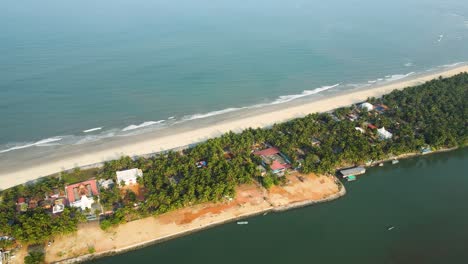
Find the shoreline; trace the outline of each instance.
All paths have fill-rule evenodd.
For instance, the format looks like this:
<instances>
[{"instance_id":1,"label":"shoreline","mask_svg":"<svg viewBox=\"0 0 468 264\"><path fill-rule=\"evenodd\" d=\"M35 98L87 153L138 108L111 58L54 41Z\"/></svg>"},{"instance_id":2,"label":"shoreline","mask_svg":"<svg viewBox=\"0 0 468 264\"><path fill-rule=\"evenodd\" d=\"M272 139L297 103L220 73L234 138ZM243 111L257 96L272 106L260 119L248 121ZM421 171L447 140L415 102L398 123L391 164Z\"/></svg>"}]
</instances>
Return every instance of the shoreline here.
<instances>
[{"instance_id":1,"label":"shoreline","mask_svg":"<svg viewBox=\"0 0 468 264\"><path fill-rule=\"evenodd\" d=\"M146 134L140 137L126 139L126 143L116 142L105 144L99 144L88 151L84 149L78 150L70 150L70 154L56 153L55 158L47 159L40 157L35 157L33 162L19 162L17 166L2 166L0 173L1 180L0 185L0 190L6 189L66 170L78 167L98 167L106 161L116 159L124 155L131 156L144 156L175 149L179 149L196 144L230 131L239 132L250 127L254 128L271 126L275 123L280 123L312 113L319 112L324 112L363 101L370 97L379 97L389 92L420 84L438 77L449 77L462 72L468 72L468 65L463 65L437 72L417 76L413 78L400 80L372 88L361 87L351 91L325 98L317 98L312 101L305 101L299 100L273 106L269 108L261 109L252 114L237 113L234 118L227 118L205 125L194 128L186 128L171 134L162 135L158 132ZM207 123L207 121L200 121L200 123Z\"/></svg>"}]
</instances>

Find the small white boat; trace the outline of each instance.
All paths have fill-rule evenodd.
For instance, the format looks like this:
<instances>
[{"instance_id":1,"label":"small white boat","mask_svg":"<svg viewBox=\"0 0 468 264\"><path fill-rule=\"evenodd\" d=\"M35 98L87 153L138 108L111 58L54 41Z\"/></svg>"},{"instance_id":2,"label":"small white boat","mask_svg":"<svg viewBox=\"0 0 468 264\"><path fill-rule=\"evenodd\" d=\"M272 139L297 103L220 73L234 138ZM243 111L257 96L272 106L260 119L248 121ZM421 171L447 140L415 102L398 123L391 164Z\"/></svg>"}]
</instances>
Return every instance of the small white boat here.
<instances>
[{"instance_id":1,"label":"small white boat","mask_svg":"<svg viewBox=\"0 0 468 264\"><path fill-rule=\"evenodd\" d=\"M243 225L248 224L248 221L238 221L237 224L239 225Z\"/></svg>"},{"instance_id":2,"label":"small white boat","mask_svg":"<svg viewBox=\"0 0 468 264\"><path fill-rule=\"evenodd\" d=\"M388 227L387 230L390 231L394 229L396 227L392 226L390 227Z\"/></svg>"},{"instance_id":3,"label":"small white boat","mask_svg":"<svg viewBox=\"0 0 468 264\"><path fill-rule=\"evenodd\" d=\"M383 163L378 163L380 164L377 166L381 167L385 165Z\"/></svg>"},{"instance_id":4,"label":"small white boat","mask_svg":"<svg viewBox=\"0 0 468 264\"><path fill-rule=\"evenodd\" d=\"M396 159L394 159L393 161L392 159L392 164L396 164L400 162Z\"/></svg>"}]
</instances>

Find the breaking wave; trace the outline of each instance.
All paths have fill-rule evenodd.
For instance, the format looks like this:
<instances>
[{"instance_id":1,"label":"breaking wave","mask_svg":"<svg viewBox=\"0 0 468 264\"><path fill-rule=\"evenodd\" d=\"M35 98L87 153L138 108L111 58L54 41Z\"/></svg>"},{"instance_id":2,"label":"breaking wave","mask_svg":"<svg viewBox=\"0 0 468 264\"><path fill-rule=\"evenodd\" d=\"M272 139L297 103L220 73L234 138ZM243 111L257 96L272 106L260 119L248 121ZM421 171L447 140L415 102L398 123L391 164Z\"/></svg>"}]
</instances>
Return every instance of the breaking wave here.
<instances>
[{"instance_id":1,"label":"breaking wave","mask_svg":"<svg viewBox=\"0 0 468 264\"><path fill-rule=\"evenodd\" d=\"M87 133L100 130L103 128L101 127L98 127L89 129L83 131L83 133Z\"/></svg>"},{"instance_id":2,"label":"breaking wave","mask_svg":"<svg viewBox=\"0 0 468 264\"><path fill-rule=\"evenodd\" d=\"M270 104L276 104L285 103L290 101L295 100L299 98L308 96L322 92L336 87L340 85L339 83L337 84L336 84L328 86L322 86L322 87L311 90L305 90L301 93L300 94L296 94L290 95L280 96L274 101Z\"/></svg>"},{"instance_id":3,"label":"breaking wave","mask_svg":"<svg viewBox=\"0 0 468 264\"><path fill-rule=\"evenodd\" d=\"M96 127L81 131L87 135L80 134L63 136L57 136L30 143L13 143L0 146L0 154L22 149L29 148L35 146L42 147L56 145L77 145L84 144L118 136L130 136L145 133L150 130L158 128L171 126L171 125L188 121L206 118L238 111L240 110L260 108L271 105L275 105L289 102L301 98L321 93L322 92L333 89L339 86L345 89L352 89L362 87L368 87L372 85L377 85L399 80L415 74L415 72L410 72L406 74L385 75L385 77L381 77L361 83L335 84L304 91L300 93L280 96L270 102L241 107L235 107L203 113L198 113L184 116L180 118L173 116L168 117L166 120L152 121L148 121L138 124L132 124L122 128L114 128L103 131L103 127ZM464 62L459 62L451 64L442 65L427 71L436 70L442 68L453 67L466 63ZM86 134L95 131L99 131L98 133ZM405 66L410 66L408 62ZM1 150L2 146L5 149Z\"/></svg>"},{"instance_id":4,"label":"breaking wave","mask_svg":"<svg viewBox=\"0 0 468 264\"><path fill-rule=\"evenodd\" d=\"M158 124L165 122L165 120L160 120L158 121L150 121L144 122L138 125L130 125L122 129L122 131L128 131L133 130L150 126Z\"/></svg>"},{"instance_id":5,"label":"breaking wave","mask_svg":"<svg viewBox=\"0 0 468 264\"><path fill-rule=\"evenodd\" d=\"M4 150L0 150L0 153L4 153L9 152L15 150L23 149L35 146L50 146L52 142L56 142L62 140L62 138L60 137L51 137L53 138L49 138L45 139L32 143L21 145L14 146Z\"/></svg>"}]
</instances>

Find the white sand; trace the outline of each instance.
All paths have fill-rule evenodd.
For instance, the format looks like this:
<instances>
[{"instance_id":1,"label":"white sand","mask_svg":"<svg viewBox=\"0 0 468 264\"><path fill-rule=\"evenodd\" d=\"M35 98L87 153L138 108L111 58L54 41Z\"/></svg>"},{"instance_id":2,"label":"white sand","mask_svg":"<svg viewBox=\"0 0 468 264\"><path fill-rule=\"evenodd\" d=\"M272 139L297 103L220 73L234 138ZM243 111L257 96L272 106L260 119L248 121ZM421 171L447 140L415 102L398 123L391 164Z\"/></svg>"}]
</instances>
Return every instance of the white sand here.
<instances>
[{"instance_id":1,"label":"white sand","mask_svg":"<svg viewBox=\"0 0 468 264\"><path fill-rule=\"evenodd\" d=\"M401 89L419 84L440 77L438 76L449 77L455 75L461 72L468 72L468 66L464 65L444 71L416 77L409 80L403 80L378 87L365 90L354 91L347 94L331 97L318 101L305 103L260 114L255 116L243 117L231 120L222 121L214 125L210 125L200 128L196 128L190 131L166 136L152 138L135 143L123 144L119 146L93 152L76 154L73 156L62 159L52 161L38 165L30 166L24 163L24 168L11 172L3 173L0 177L0 189L4 189L33 180L37 178L59 172L65 169L70 169L79 166L83 166L109 160L122 155L127 155L131 156L152 153L157 151L166 150L199 142L201 139L218 136L229 131L235 131L237 132L250 127L254 128L267 126L312 113L328 111L336 108L353 104L365 100L369 97L379 97L396 89Z\"/></svg>"}]
</instances>

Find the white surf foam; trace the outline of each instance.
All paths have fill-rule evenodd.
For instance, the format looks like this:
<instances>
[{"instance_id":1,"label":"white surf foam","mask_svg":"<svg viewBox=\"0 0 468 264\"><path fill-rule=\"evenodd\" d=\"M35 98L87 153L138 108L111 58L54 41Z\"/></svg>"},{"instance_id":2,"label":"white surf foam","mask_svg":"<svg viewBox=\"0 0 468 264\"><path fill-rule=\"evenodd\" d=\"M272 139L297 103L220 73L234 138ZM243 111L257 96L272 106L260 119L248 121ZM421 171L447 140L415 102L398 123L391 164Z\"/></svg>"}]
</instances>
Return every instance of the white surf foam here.
<instances>
[{"instance_id":1,"label":"white surf foam","mask_svg":"<svg viewBox=\"0 0 468 264\"><path fill-rule=\"evenodd\" d=\"M168 118L168 120L172 120L176 118L173 116L172 116Z\"/></svg>"},{"instance_id":2,"label":"white surf foam","mask_svg":"<svg viewBox=\"0 0 468 264\"><path fill-rule=\"evenodd\" d=\"M83 137L79 137L74 140L72 144L75 145L79 145L83 144L98 141L107 138L113 137L115 136L117 131L115 130L111 131L107 131L97 135L88 135Z\"/></svg>"},{"instance_id":3,"label":"white surf foam","mask_svg":"<svg viewBox=\"0 0 468 264\"><path fill-rule=\"evenodd\" d=\"M385 81L394 81L402 79L410 76L416 73L414 72L409 72L411 73L403 74L399 74L391 75L391 76L386 78Z\"/></svg>"},{"instance_id":4,"label":"white surf foam","mask_svg":"<svg viewBox=\"0 0 468 264\"><path fill-rule=\"evenodd\" d=\"M315 94L334 88L340 85L339 83L337 84L336 84L328 86L324 86L311 90L305 90L301 93L300 94L296 94L290 95L280 96L274 101L270 104L277 104L289 102L296 99Z\"/></svg>"},{"instance_id":5,"label":"white surf foam","mask_svg":"<svg viewBox=\"0 0 468 264\"><path fill-rule=\"evenodd\" d=\"M455 62L457 63L447 64L440 66L438 67L448 68L457 66L466 63L464 62Z\"/></svg>"},{"instance_id":6,"label":"white surf foam","mask_svg":"<svg viewBox=\"0 0 468 264\"><path fill-rule=\"evenodd\" d=\"M87 133L100 130L103 128L101 127L95 127L97 128L93 128L82 131L83 133Z\"/></svg>"},{"instance_id":7,"label":"white surf foam","mask_svg":"<svg viewBox=\"0 0 468 264\"><path fill-rule=\"evenodd\" d=\"M196 114L187 116L182 119L186 121L190 120L194 120L209 117L227 113L237 111L245 108L247 107L242 107L244 108L229 108L221 110L214 111L201 114Z\"/></svg>"},{"instance_id":8,"label":"white surf foam","mask_svg":"<svg viewBox=\"0 0 468 264\"><path fill-rule=\"evenodd\" d=\"M128 131L138 129L145 127L146 127L162 123L166 120L160 120L158 121L150 121L144 122L138 125L130 125L121 130L123 131Z\"/></svg>"},{"instance_id":9,"label":"white surf foam","mask_svg":"<svg viewBox=\"0 0 468 264\"><path fill-rule=\"evenodd\" d=\"M23 145L20 145L16 146L3 150L0 151L0 153L5 153L10 151L22 149L31 147L36 146L48 146L52 145L50 143L62 140L62 138L60 137L51 137L53 138L49 138L41 140L36 142ZM54 145L56 145L55 143Z\"/></svg>"},{"instance_id":10,"label":"white surf foam","mask_svg":"<svg viewBox=\"0 0 468 264\"><path fill-rule=\"evenodd\" d=\"M405 67L409 67L413 66L413 63L411 62L406 63L404 65Z\"/></svg>"}]
</instances>

